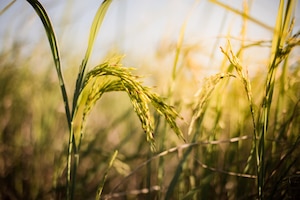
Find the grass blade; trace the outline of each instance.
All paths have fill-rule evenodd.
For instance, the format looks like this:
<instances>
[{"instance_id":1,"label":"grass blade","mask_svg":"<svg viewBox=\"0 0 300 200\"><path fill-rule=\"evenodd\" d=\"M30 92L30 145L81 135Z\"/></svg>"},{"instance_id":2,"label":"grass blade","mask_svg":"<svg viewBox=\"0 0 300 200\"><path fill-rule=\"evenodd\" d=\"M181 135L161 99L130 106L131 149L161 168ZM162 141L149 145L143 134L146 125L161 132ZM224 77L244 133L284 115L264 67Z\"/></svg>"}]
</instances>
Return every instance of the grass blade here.
<instances>
[{"instance_id":1,"label":"grass blade","mask_svg":"<svg viewBox=\"0 0 300 200\"><path fill-rule=\"evenodd\" d=\"M88 46L86 52L85 56L80 66L79 73L76 82L76 88L74 93L73 104L73 108L72 115L74 114L76 107L77 99L83 86L83 79L85 72L86 66L92 51L94 44L96 38L103 21L109 7L112 1L113 0L104 0L98 10L94 18L90 31Z\"/></svg>"},{"instance_id":2,"label":"grass blade","mask_svg":"<svg viewBox=\"0 0 300 200\"><path fill-rule=\"evenodd\" d=\"M51 50L57 73L61 90L62 95L64 102L66 115L68 123L69 129L71 126L71 119L70 110L69 106L67 93L65 87L63 76L61 69L61 64L60 59L59 50L54 30L52 26L51 21L47 14L47 13L40 2L36 0L27 0L31 5L33 7L37 14L40 18L44 26L47 35Z\"/></svg>"},{"instance_id":3,"label":"grass blade","mask_svg":"<svg viewBox=\"0 0 300 200\"><path fill-rule=\"evenodd\" d=\"M13 0L8 4L4 7L4 8L0 10L0 17L7 9L8 11L9 7L11 7L16 1L17 0Z\"/></svg>"},{"instance_id":4,"label":"grass blade","mask_svg":"<svg viewBox=\"0 0 300 200\"><path fill-rule=\"evenodd\" d=\"M61 69L61 65L58 45L56 39L55 33L51 23L50 19L47 14L47 13L39 1L35 0L27 0L35 10L37 14L40 18L44 26L44 28L46 32L50 46L57 73L62 94L63 99L65 107L65 113L67 118L68 126L70 131L69 142L68 152L67 171L67 198L72 198L73 193L71 187L70 189L71 177L71 162L72 162L71 158L73 141L73 137L71 129L71 116L67 93L65 87L64 81ZM76 164L74 167L76 172ZM75 179L72 180L75 181Z\"/></svg>"},{"instance_id":5,"label":"grass blade","mask_svg":"<svg viewBox=\"0 0 300 200\"><path fill-rule=\"evenodd\" d=\"M284 46L288 40L287 40L291 29L290 28L292 20L292 14L294 9L295 1L292 0L287 2L286 7L284 2L285 1L281 0L279 6L277 18L276 23L274 30L274 36L272 42L271 53L271 57L266 82L265 93L262 104L259 119L258 128L257 149L256 153L257 167L257 174L258 180L257 184L258 196L259 199L264 199L264 193L263 189L265 182L265 138L268 132L268 126L270 118L270 113L273 95L276 78L275 77L278 66L281 62L286 56L283 50ZM292 49L287 45L286 49L289 51Z\"/></svg>"},{"instance_id":6,"label":"grass blade","mask_svg":"<svg viewBox=\"0 0 300 200\"><path fill-rule=\"evenodd\" d=\"M104 19L104 17L112 0L104 0L98 10L95 16L91 27L88 45L86 53L79 70L77 78L76 83L73 99L72 115L71 113L70 116L70 121L71 119L73 124L74 119L74 115L78 108L77 107L77 100L79 96L82 89L83 79L87 63L93 48L94 42L98 33L100 27ZM67 194L68 192L67 197L73 199L73 197L68 195L73 195L74 191L75 183L76 170L79 158L78 151L79 144L76 145L76 141L74 135L74 127L71 123L70 128L69 144L68 151L68 175L67 182L70 183L71 179L71 173L74 178L73 179L73 183L71 187L67 186L68 189ZM74 150L76 155L76 159L74 163L73 172L71 172L71 156L73 151L73 144L75 148ZM83 127L80 127L80 131L81 129Z\"/></svg>"},{"instance_id":7,"label":"grass blade","mask_svg":"<svg viewBox=\"0 0 300 200\"><path fill-rule=\"evenodd\" d=\"M238 11L240 10L235 9L228 5L223 3L223 2L216 0L211 0L209 1L219 6L236 14L242 16L240 17L245 18L254 23L255 23L260 26L268 30L272 31L274 29L260 20L259 20L251 16L244 12Z\"/></svg>"},{"instance_id":8,"label":"grass blade","mask_svg":"<svg viewBox=\"0 0 300 200\"><path fill-rule=\"evenodd\" d=\"M118 153L117 149L112 156L109 162L109 164L104 174L104 176L102 182L101 182L97 191L96 200L100 200L101 199L101 195L103 190L106 179L107 179L108 173L111 168L112 167L115 160L118 154Z\"/></svg>"}]
</instances>

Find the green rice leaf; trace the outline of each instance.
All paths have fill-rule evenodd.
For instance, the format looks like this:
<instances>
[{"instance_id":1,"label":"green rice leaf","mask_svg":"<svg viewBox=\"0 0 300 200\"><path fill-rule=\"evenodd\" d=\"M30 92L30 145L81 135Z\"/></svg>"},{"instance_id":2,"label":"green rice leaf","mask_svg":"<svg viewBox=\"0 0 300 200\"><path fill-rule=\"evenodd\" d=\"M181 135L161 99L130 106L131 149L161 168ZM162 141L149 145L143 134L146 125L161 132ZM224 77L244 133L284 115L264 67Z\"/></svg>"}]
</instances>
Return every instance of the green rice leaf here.
<instances>
[{"instance_id":1,"label":"green rice leaf","mask_svg":"<svg viewBox=\"0 0 300 200\"><path fill-rule=\"evenodd\" d=\"M85 68L91 53L93 48L94 43L105 16L110 5L112 1L113 0L104 0L102 4L99 8L95 16L91 27L89 39L87 50L81 67L84 69Z\"/></svg>"},{"instance_id":2,"label":"green rice leaf","mask_svg":"<svg viewBox=\"0 0 300 200\"><path fill-rule=\"evenodd\" d=\"M98 9L93 21L90 31L88 46L86 51L85 56L80 66L79 73L76 82L76 86L74 94L73 103L73 113L74 115L75 108L77 101L77 99L83 87L83 79L85 72L86 66L90 56L98 33L103 21L109 7L112 1L113 0L104 0L101 5Z\"/></svg>"},{"instance_id":3,"label":"green rice leaf","mask_svg":"<svg viewBox=\"0 0 300 200\"><path fill-rule=\"evenodd\" d=\"M109 170L110 170L113 165L114 161L115 161L118 154L118 152L116 149L115 151L111 157L110 162L109 160L109 164L104 174L104 175L103 179L97 191L96 200L100 200L101 199L101 195L104 187L105 182L107 178Z\"/></svg>"},{"instance_id":4,"label":"green rice leaf","mask_svg":"<svg viewBox=\"0 0 300 200\"><path fill-rule=\"evenodd\" d=\"M31 5L33 7L37 14L40 18L44 26L45 31L47 35L51 50L56 69L63 98L65 107L66 115L69 127L70 128L71 117L67 93L65 87L64 81L61 69L61 64L60 59L59 50L54 30L52 26L51 21L47 14L46 10L45 10L40 2L36 0L27 0Z\"/></svg>"}]
</instances>

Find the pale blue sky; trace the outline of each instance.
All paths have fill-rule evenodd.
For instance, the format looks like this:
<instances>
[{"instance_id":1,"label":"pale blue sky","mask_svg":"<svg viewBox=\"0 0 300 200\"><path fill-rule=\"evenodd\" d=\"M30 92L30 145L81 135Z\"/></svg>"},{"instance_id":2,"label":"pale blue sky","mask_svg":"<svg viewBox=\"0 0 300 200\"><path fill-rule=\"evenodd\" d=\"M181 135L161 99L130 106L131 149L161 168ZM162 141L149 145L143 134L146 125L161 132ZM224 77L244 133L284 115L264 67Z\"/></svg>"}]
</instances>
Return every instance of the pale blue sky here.
<instances>
[{"instance_id":1,"label":"pale blue sky","mask_svg":"<svg viewBox=\"0 0 300 200\"><path fill-rule=\"evenodd\" d=\"M96 60L104 56L107 51L114 47L118 47L122 53L134 55L139 58L148 57L152 57L159 52L164 50L164 44L167 46L176 43L180 29L185 19L189 16L186 29L184 44L189 45L199 45L201 49L199 55L203 53L202 57L208 56L215 44L217 36L225 36L229 30L233 36L239 37L241 26L241 17L233 13L227 11L223 8L207 0L114 0L109 9L95 45ZM98 0L88 0L84 1L80 0L41 0L49 15L52 20L62 52L71 55L84 55L91 23L98 7L102 1ZM41 43L41 38L46 43L44 31L41 24L34 11L25 0L17 0L12 6L0 16L0 51L4 48L8 48L12 45L14 41L20 41L24 43L25 51L30 52L31 47ZM274 26L279 0L254 0L250 12L251 16L261 21L270 27ZM248 40L266 40L271 39L272 32L254 23L249 22L248 29ZM242 0L220 0L224 3L242 11ZM296 21L295 30L300 30L300 20L299 15L300 8L298 3L296 11ZM12 0L1 0L1 9Z\"/></svg>"}]
</instances>

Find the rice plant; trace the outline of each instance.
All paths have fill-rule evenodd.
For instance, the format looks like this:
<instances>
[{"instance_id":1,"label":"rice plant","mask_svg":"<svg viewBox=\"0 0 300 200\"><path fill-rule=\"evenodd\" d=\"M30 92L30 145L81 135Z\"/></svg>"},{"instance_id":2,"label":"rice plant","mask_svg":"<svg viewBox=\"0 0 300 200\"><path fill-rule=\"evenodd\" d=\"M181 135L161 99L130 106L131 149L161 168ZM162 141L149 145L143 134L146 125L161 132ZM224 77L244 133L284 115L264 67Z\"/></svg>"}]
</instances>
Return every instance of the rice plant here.
<instances>
[{"instance_id":1,"label":"rice plant","mask_svg":"<svg viewBox=\"0 0 300 200\"><path fill-rule=\"evenodd\" d=\"M61 69L61 65L59 51L54 30L51 24L51 21L42 5L36 0L27 0L35 10L40 18L44 26L47 35L60 84L62 96L64 100L66 116L70 131L69 140L67 182L67 199L74 199L74 194L76 179L76 173L79 162L79 155L80 145L85 127L86 118L97 100L99 100L103 93L114 91L125 91L129 96L134 109L140 120L146 135L147 140L150 144L153 151L155 151L154 132L148 105L148 103L152 103L155 109L166 118L166 120L179 137L184 138L175 121L178 116L177 112L170 106L165 103L159 96L152 92L147 88L141 85L136 76L132 75L127 68L123 68L120 64L120 58L114 58L96 67L87 73L85 72L87 63L89 59L97 34L108 8L112 1L108 0L104 1L99 8L96 14L91 28L88 46L85 56L80 67L76 82L76 87L74 92L72 112L69 106L69 102ZM100 187L98 197L102 190Z\"/></svg>"},{"instance_id":2,"label":"rice plant","mask_svg":"<svg viewBox=\"0 0 300 200\"><path fill-rule=\"evenodd\" d=\"M0 52L0 81L2 86L0 90L0 129L2 133L0 143L0 199L167 199L297 199L299 195L300 159L299 143L300 67L297 52L300 42L298 30L294 30L295 24L296 0L279 1L277 17L274 21L275 27L270 27L250 15L251 2L244 2L242 12L220 1L214 0L208 2L225 10L226 14L233 13L242 20L239 38L232 36L229 29L226 36L215 38L215 42L208 65L215 65L215 55L222 55L217 72L196 80L204 65L191 62L190 51L195 44L186 44L188 25L200 2L195 1L183 22L177 37L167 53L171 58L168 63L169 71L162 68L155 70L156 60L137 70L150 71L160 81L168 84L158 84L156 88L147 87L142 81L145 77L137 75L136 68L123 66L124 56L114 52L94 66L90 66L92 51L102 24L113 1L104 0L97 10L92 23L86 50L78 69L68 68L63 70L59 45L48 12L38 0L27 0L43 24L51 51L52 60L41 73L33 72L30 59L19 56L18 52L22 47L17 45L7 52ZM248 21L273 32L273 36L268 40L247 40ZM257 71L253 72L248 64L258 64L252 59L247 62L245 57L255 57L250 50L260 50L260 48L268 49L269 55ZM73 80L74 89L68 84L66 80ZM52 77L53 60L56 74ZM0 13L4 13L10 7L5 7ZM57 89L57 78L61 90Z\"/></svg>"}]
</instances>

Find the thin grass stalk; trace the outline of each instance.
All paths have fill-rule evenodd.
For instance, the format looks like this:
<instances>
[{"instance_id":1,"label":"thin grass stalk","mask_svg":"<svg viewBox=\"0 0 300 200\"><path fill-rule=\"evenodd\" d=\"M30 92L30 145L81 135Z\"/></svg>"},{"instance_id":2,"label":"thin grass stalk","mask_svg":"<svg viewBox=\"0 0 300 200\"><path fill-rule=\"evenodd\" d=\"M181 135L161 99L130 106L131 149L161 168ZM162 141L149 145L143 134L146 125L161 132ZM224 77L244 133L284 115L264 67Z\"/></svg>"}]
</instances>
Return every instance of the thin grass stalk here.
<instances>
[{"instance_id":1,"label":"thin grass stalk","mask_svg":"<svg viewBox=\"0 0 300 200\"><path fill-rule=\"evenodd\" d=\"M185 33L187 24L190 17L192 13L192 11L196 6L198 4L198 0L195 0L194 4L191 10L186 18L183 23L180 30L179 36L177 41L175 55L173 63L171 79L171 81L170 85L168 89L168 95L166 95L170 98L172 97L175 87L178 71L180 70L178 66L179 59L182 49ZM162 177L164 173L164 169L163 167L164 163L164 159L162 156L159 160L159 165L158 172L159 170L158 179L161 180L162 180ZM164 130L162 133L162 138L163 140L161 145L161 149L163 150L166 136L166 123L164 123ZM161 185L163 182L161 181Z\"/></svg>"},{"instance_id":2,"label":"thin grass stalk","mask_svg":"<svg viewBox=\"0 0 300 200\"><path fill-rule=\"evenodd\" d=\"M262 21L255 18L251 16L246 13L239 11L239 10L232 7L218 0L208 0L211 2L219 6L224 8L225 9L230 11L241 16L241 17L246 18L250 21L270 31L273 31L273 27L270 26L262 22Z\"/></svg>"},{"instance_id":3,"label":"thin grass stalk","mask_svg":"<svg viewBox=\"0 0 300 200\"><path fill-rule=\"evenodd\" d=\"M45 31L47 35L51 50L57 74L59 81L61 91L64 103L66 118L67 116L67 121L69 129L70 131L71 127L71 116L70 109L68 101L68 96L66 91L65 86L63 75L61 69L61 65L59 51L58 45L56 39L55 33L50 19L47 14L47 13L40 2L36 0L27 0L27 1L34 9L41 20L44 26Z\"/></svg>"},{"instance_id":4,"label":"thin grass stalk","mask_svg":"<svg viewBox=\"0 0 300 200\"><path fill-rule=\"evenodd\" d=\"M152 164L150 161L147 165L147 171L146 184L146 188L149 190L147 191L151 191L151 179L152 179L151 177L153 176L152 171ZM144 199L148 200L152 200L153 199L151 193L152 192L150 192L146 195L148 196ZM147 156L147 160L151 158L153 155L154 154L150 151L149 151Z\"/></svg>"},{"instance_id":5,"label":"thin grass stalk","mask_svg":"<svg viewBox=\"0 0 300 200\"><path fill-rule=\"evenodd\" d=\"M70 109L68 103L68 98L61 69L60 57L59 54L58 45L56 40L55 33L50 20L45 10L41 4L36 0L27 0L35 10L40 18L44 26L48 39L51 49L52 54L56 69L63 98L65 107L65 112L67 119L68 126L71 133L71 116ZM70 179L71 175L71 171L69 166L71 166L71 156L69 156L68 156L68 157L67 166L67 188L69 188ZM69 143L68 154L69 155L72 151L73 137L69 137ZM69 196L69 189L67 192L67 196Z\"/></svg>"},{"instance_id":6,"label":"thin grass stalk","mask_svg":"<svg viewBox=\"0 0 300 200\"><path fill-rule=\"evenodd\" d=\"M256 147L257 127L255 117L254 106L252 94L251 83L249 78L247 69L244 68L240 62L240 61L233 53L232 48L230 42L229 43L229 54L225 52L223 48L221 48L221 51L226 55L230 62L235 68L237 72L237 73L242 81L249 103L249 105L251 116L253 127L253 140L252 147L250 151L250 154L248 158L246 166L244 170L244 174L245 173L249 170L251 163ZM242 51L242 49L238 52L238 56Z\"/></svg>"},{"instance_id":7,"label":"thin grass stalk","mask_svg":"<svg viewBox=\"0 0 300 200\"><path fill-rule=\"evenodd\" d=\"M77 101L80 94L82 90L84 77L86 66L92 51L97 34L104 19L104 17L112 0L104 0L101 5L98 9L93 21L90 32L89 40L88 45L85 56L80 67L76 82L76 84L73 98L72 117L73 122L74 115L77 109ZM79 163L79 146L76 145L76 140L73 128L71 128L70 133L69 139L68 154L68 160L67 175L68 173L67 182L67 199L74 199L74 192L75 188L77 167ZM74 157L73 168L72 165L72 158L73 148L74 150Z\"/></svg>"},{"instance_id":8,"label":"thin grass stalk","mask_svg":"<svg viewBox=\"0 0 300 200\"><path fill-rule=\"evenodd\" d=\"M81 91L83 88L83 84L84 76L87 64L93 48L95 40L103 21L109 7L112 2L112 0L104 0L101 5L98 9L93 21L90 31L88 46L86 51L85 56L80 66L76 82L76 86L73 99L73 106L72 115L73 117L75 110L76 112L76 107L77 101Z\"/></svg>"},{"instance_id":9,"label":"thin grass stalk","mask_svg":"<svg viewBox=\"0 0 300 200\"><path fill-rule=\"evenodd\" d=\"M211 51L210 54L209 58L210 58L207 66L213 66L213 63L215 59L215 55L216 55L215 53L216 51L219 47L220 39L222 38L218 37L215 41ZM222 19L221 24L218 30L218 33L221 33L223 30L225 26L228 16L228 12L225 12L223 16L220 18ZM224 59L223 59L221 66L225 66L225 64L226 60Z\"/></svg>"},{"instance_id":10,"label":"thin grass stalk","mask_svg":"<svg viewBox=\"0 0 300 200\"><path fill-rule=\"evenodd\" d=\"M278 66L283 59L282 51L287 38L290 26L292 16L295 3L295 1L291 0L287 2L285 11L284 8L284 2L285 1L281 0L279 6L278 12L272 45L272 54L266 81L266 85L264 98L262 104L261 110L261 114L259 118L259 125L257 144L257 151L256 155L257 159L258 177L258 199L265 199L263 187L265 182L265 137L268 132L268 125L270 117L270 113L273 95L275 83L275 76Z\"/></svg>"},{"instance_id":11,"label":"thin grass stalk","mask_svg":"<svg viewBox=\"0 0 300 200\"><path fill-rule=\"evenodd\" d=\"M196 142L197 138L201 131L201 127L204 117L205 112L206 114L207 107L206 107L209 102L209 98L216 86L223 78L233 76L233 75L229 73L227 74L221 73L215 75L208 78L201 89L197 94L198 101L197 102L194 108L194 113L191 121L189 126L188 133L189 135L193 133L192 143ZM169 185L168 189L166 193L165 200L166 200L170 199L181 174L182 173L183 165L186 161L192 150L192 147L189 147L184 154L177 167L173 177ZM198 130L194 133L194 126L196 125L196 121Z\"/></svg>"},{"instance_id":12,"label":"thin grass stalk","mask_svg":"<svg viewBox=\"0 0 300 200\"><path fill-rule=\"evenodd\" d=\"M104 185L108 175L109 170L111 169L116 158L118 154L118 152L116 149L115 151L111 157L110 161L109 162L108 166L104 174L104 176L101 183L100 184L97 191L96 198L94 199L99 200L101 199L101 197L103 191Z\"/></svg>"},{"instance_id":13,"label":"thin grass stalk","mask_svg":"<svg viewBox=\"0 0 300 200\"><path fill-rule=\"evenodd\" d=\"M77 100L82 88L83 80L84 75L87 62L91 53L94 42L99 29L101 25L107 10L112 0L105 0L99 8L92 25L88 46L85 57L80 68L76 83L76 86L74 94L72 116L68 102L68 98L61 69L61 65L58 47L56 40L55 33L52 26L51 22L45 10L41 4L36 0L27 0L35 10L42 22L44 26L47 35L56 69L63 98L65 107L65 113L67 118L68 126L70 131L69 140L68 154L67 165L67 199L73 199L75 183L75 179L76 171L79 160L79 155L77 151L76 145L74 143L74 133L71 127L72 121L72 117L76 110L76 106ZM73 146L75 152L73 166L72 168L72 158ZM73 178L71 181L71 176Z\"/></svg>"},{"instance_id":14,"label":"thin grass stalk","mask_svg":"<svg viewBox=\"0 0 300 200\"><path fill-rule=\"evenodd\" d=\"M65 107L65 112L67 119L68 126L70 131L69 144L68 150L67 169L67 188L69 187L71 179L71 164L72 160L71 157L73 141L73 137L71 129L71 116L70 109L68 103L68 98L61 69L60 57L59 54L58 45L56 40L55 33L50 20L45 10L41 4L36 0L27 0L32 6L35 10L40 18L44 26L48 39L51 49L52 54L56 69L63 98ZM68 199L70 194L70 189L67 189L67 197Z\"/></svg>"},{"instance_id":15,"label":"thin grass stalk","mask_svg":"<svg viewBox=\"0 0 300 200\"><path fill-rule=\"evenodd\" d=\"M276 110L275 111L275 115L274 120L276 123L273 129L273 135L272 137L276 139L276 140L282 137L281 133L284 133L279 131L285 119L284 115L286 115L283 112L285 108L284 108L286 96L286 84L288 65L288 60L287 58L284 62L279 80L279 94L277 102L277 105L275 106ZM272 153L276 153L277 147L276 143L272 143ZM279 135L276 135L277 130L279 133ZM284 117L281 119L279 118Z\"/></svg>"},{"instance_id":16,"label":"thin grass stalk","mask_svg":"<svg viewBox=\"0 0 300 200\"><path fill-rule=\"evenodd\" d=\"M169 88L168 92L168 96L172 96L174 88L175 83L179 69L178 64L179 59L182 49L185 33L187 24L190 17L191 17L192 11L197 5L199 2L199 0L195 0L194 4L189 13L189 14L184 21L181 27L178 39L177 41L175 55L172 70L171 82L171 86Z\"/></svg>"},{"instance_id":17,"label":"thin grass stalk","mask_svg":"<svg viewBox=\"0 0 300 200\"><path fill-rule=\"evenodd\" d=\"M11 2L7 4L4 8L0 10L0 16L13 5L16 1L17 0L12 0Z\"/></svg>"},{"instance_id":18,"label":"thin grass stalk","mask_svg":"<svg viewBox=\"0 0 300 200\"><path fill-rule=\"evenodd\" d=\"M162 189L163 187L165 171L164 168L165 161L163 157L161 157L158 162L158 173L157 171L158 184ZM166 122L163 122L162 131L160 132L164 133L162 135L162 141L160 146L160 150L163 151L165 149L166 133L167 129L166 124ZM160 120L161 117L158 114L156 117L156 121L158 122L157 127L158 128ZM162 199L162 192L164 191L160 191L158 194L158 199Z\"/></svg>"}]
</instances>

